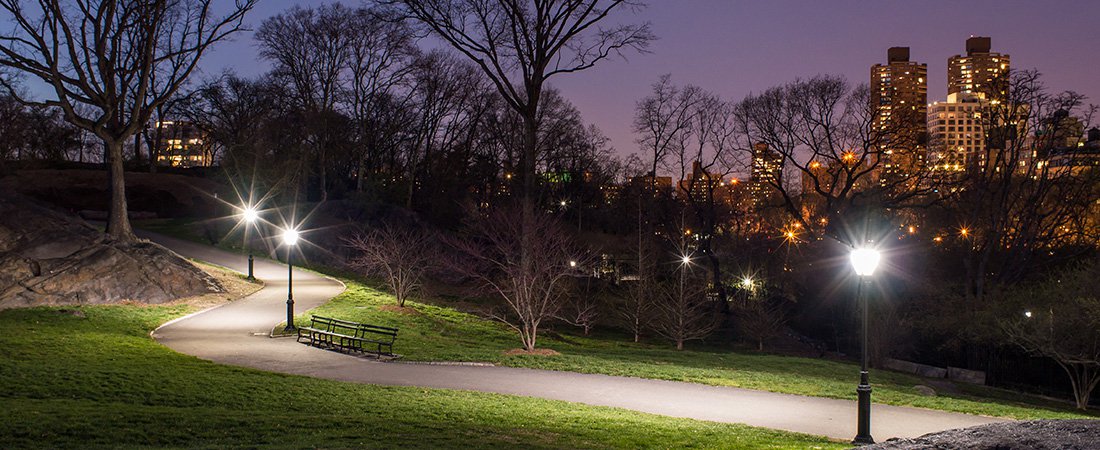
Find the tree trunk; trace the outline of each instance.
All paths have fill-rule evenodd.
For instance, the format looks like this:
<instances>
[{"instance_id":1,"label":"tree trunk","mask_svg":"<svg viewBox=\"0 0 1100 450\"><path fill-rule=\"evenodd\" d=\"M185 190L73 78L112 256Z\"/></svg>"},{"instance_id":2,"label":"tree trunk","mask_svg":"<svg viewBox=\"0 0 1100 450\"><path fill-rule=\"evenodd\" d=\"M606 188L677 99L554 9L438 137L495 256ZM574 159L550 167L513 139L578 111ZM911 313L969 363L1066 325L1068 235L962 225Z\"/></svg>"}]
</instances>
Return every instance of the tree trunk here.
<instances>
[{"instance_id":1,"label":"tree trunk","mask_svg":"<svg viewBox=\"0 0 1100 450\"><path fill-rule=\"evenodd\" d=\"M676 340L676 349L679 350L683 350L683 342L685 342L681 339L677 339L679 340Z\"/></svg>"},{"instance_id":2,"label":"tree trunk","mask_svg":"<svg viewBox=\"0 0 1100 450\"><path fill-rule=\"evenodd\" d=\"M365 157L361 154L358 159L356 173L356 192L363 192L363 179L365 175Z\"/></svg>"},{"instance_id":3,"label":"tree trunk","mask_svg":"<svg viewBox=\"0 0 1100 450\"><path fill-rule=\"evenodd\" d=\"M529 118L524 118L524 145L522 162L523 178L523 191L522 196L525 201L525 206L534 207L534 189L536 178L535 170L537 149L537 119L533 117Z\"/></svg>"},{"instance_id":4,"label":"tree trunk","mask_svg":"<svg viewBox=\"0 0 1100 450\"><path fill-rule=\"evenodd\" d=\"M128 216L128 210L125 189L123 154L123 146L121 142L104 140L106 150L108 174L108 185L110 196L108 211L107 233L112 239L124 243L133 243L138 239L134 234Z\"/></svg>"}]
</instances>

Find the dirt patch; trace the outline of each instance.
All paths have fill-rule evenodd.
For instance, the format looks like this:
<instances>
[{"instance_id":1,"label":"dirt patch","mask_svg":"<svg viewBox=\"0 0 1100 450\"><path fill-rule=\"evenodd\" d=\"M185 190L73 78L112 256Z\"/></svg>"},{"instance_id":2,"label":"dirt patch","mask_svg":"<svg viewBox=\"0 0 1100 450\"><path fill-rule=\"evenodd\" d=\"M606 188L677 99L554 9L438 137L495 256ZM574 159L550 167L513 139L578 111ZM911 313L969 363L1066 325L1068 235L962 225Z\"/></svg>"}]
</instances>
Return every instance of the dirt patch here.
<instances>
[{"instance_id":1,"label":"dirt patch","mask_svg":"<svg viewBox=\"0 0 1100 450\"><path fill-rule=\"evenodd\" d=\"M213 293L179 299L169 303L175 305L184 304L189 305L201 310L246 297L263 288L264 284L260 281L250 282L242 278L239 273L220 267L192 261L196 267L218 280L226 292L221 293Z\"/></svg>"},{"instance_id":2,"label":"dirt patch","mask_svg":"<svg viewBox=\"0 0 1100 450\"><path fill-rule=\"evenodd\" d=\"M522 349L513 349L504 351L504 355L510 356L519 355L547 356L555 356L560 355L560 352L551 349L539 348L534 349L536 350L529 351Z\"/></svg>"},{"instance_id":3,"label":"dirt patch","mask_svg":"<svg viewBox=\"0 0 1100 450\"><path fill-rule=\"evenodd\" d=\"M414 308L387 304L379 307L380 310L390 312L407 315L413 315L415 316L422 315L422 313Z\"/></svg>"}]
</instances>

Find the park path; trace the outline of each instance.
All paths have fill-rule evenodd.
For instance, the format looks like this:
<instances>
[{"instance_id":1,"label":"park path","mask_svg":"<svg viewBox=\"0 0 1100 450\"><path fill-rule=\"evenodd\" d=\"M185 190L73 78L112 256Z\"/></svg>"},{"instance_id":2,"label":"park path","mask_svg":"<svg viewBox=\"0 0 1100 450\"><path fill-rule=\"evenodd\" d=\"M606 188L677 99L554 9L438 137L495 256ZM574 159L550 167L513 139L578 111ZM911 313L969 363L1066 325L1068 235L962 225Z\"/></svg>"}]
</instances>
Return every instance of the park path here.
<instances>
[{"instance_id":1,"label":"park path","mask_svg":"<svg viewBox=\"0 0 1100 450\"><path fill-rule=\"evenodd\" d=\"M165 324L153 332L153 338L176 351L219 363L349 382L467 390L535 397L614 407L669 416L743 424L850 440L856 433L856 402L660 380L514 368L388 363L310 347L287 338L273 339L266 336L273 326L285 319L287 265L257 258L255 262L256 274L267 286L249 297ZM923 409L874 404L872 415L872 435L880 442L892 437L913 437L937 431L1001 421L993 418ZM340 282L312 272L295 270L293 276L294 296L298 313L317 306L345 290ZM203 245L149 233L138 233L189 258L201 260L240 271L246 270L246 257Z\"/></svg>"}]
</instances>

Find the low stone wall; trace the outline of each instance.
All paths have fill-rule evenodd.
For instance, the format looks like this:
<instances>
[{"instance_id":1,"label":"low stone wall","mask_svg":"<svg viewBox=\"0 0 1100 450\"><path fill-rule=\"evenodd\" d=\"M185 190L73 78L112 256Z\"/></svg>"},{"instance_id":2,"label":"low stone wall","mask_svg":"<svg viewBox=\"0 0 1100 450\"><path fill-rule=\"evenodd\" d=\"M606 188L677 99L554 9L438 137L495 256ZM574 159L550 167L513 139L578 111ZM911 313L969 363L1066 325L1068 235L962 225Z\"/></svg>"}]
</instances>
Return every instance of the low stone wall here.
<instances>
[{"instance_id":1,"label":"low stone wall","mask_svg":"<svg viewBox=\"0 0 1100 450\"><path fill-rule=\"evenodd\" d=\"M984 385L986 381L986 373L982 371L977 371L953 367L942 368L918 363L890 358L886 358L883 362L883 367L890 370L914 374L928 378L947 378L954 381Z\"/></svg>"},{"instance_id":2,"label":"low stone wall","mask_svg":"<svg viewBox=\"0 0 1100 450\"><path fill-rule=\"evenodd\" d=\"M954 381L966 382L967 383L984 385L986 381L986 373L983 371L977 371L953 367L947 367L947 374L948 378Z\"/></svg>"},{"instance_id":3,"label":"low stone wall","mask_svg":"<svg viewBox=\"0 0 1100 450\"><path fill-rule=\"evenodd\" d=\"M886 358L883 363L884 368L901 372L910 373L929 378L943 378L947 377L948 369L896 359Z\"/></svg>"}]
</instances>

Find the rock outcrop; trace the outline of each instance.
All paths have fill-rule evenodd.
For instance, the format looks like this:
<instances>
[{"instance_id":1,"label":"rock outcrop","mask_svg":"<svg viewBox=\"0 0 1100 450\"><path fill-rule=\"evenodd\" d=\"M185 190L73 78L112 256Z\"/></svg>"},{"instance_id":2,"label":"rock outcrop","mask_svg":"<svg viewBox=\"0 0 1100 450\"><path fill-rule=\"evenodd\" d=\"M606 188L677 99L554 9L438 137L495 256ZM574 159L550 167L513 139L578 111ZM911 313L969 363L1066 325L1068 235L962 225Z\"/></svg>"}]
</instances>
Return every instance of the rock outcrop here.
<instances>
[{"instance_id":1,"label":"rock outcrop","mask_svg":"<svg viewBox=\"0 0 1100 450\"><path fill-rule=\"evenodd\" d=\"M928 434L915 439L892 439L876 445L860 448L870 450L937 450L958 449L981 450L1081 450L1100 448L1100 420L1037 420L1033 421L1007 422L983 425Z\"/></svg>"},{"instance_id":2,"label":"rock outcrop","mask_svg":"<svg viewBox=\"0 0 1100 450\"><path fill-rule=\"evenodd\" d=\"M0 308L53 305L102 304L130 301L154 304L167 302L180 298L224 291L217 281L173 252L153 243L121 244L110 240L104 234L78 218L65 215L41 206L26 198L9 192L0 194Z\"/></svg>"}]
</instances>

